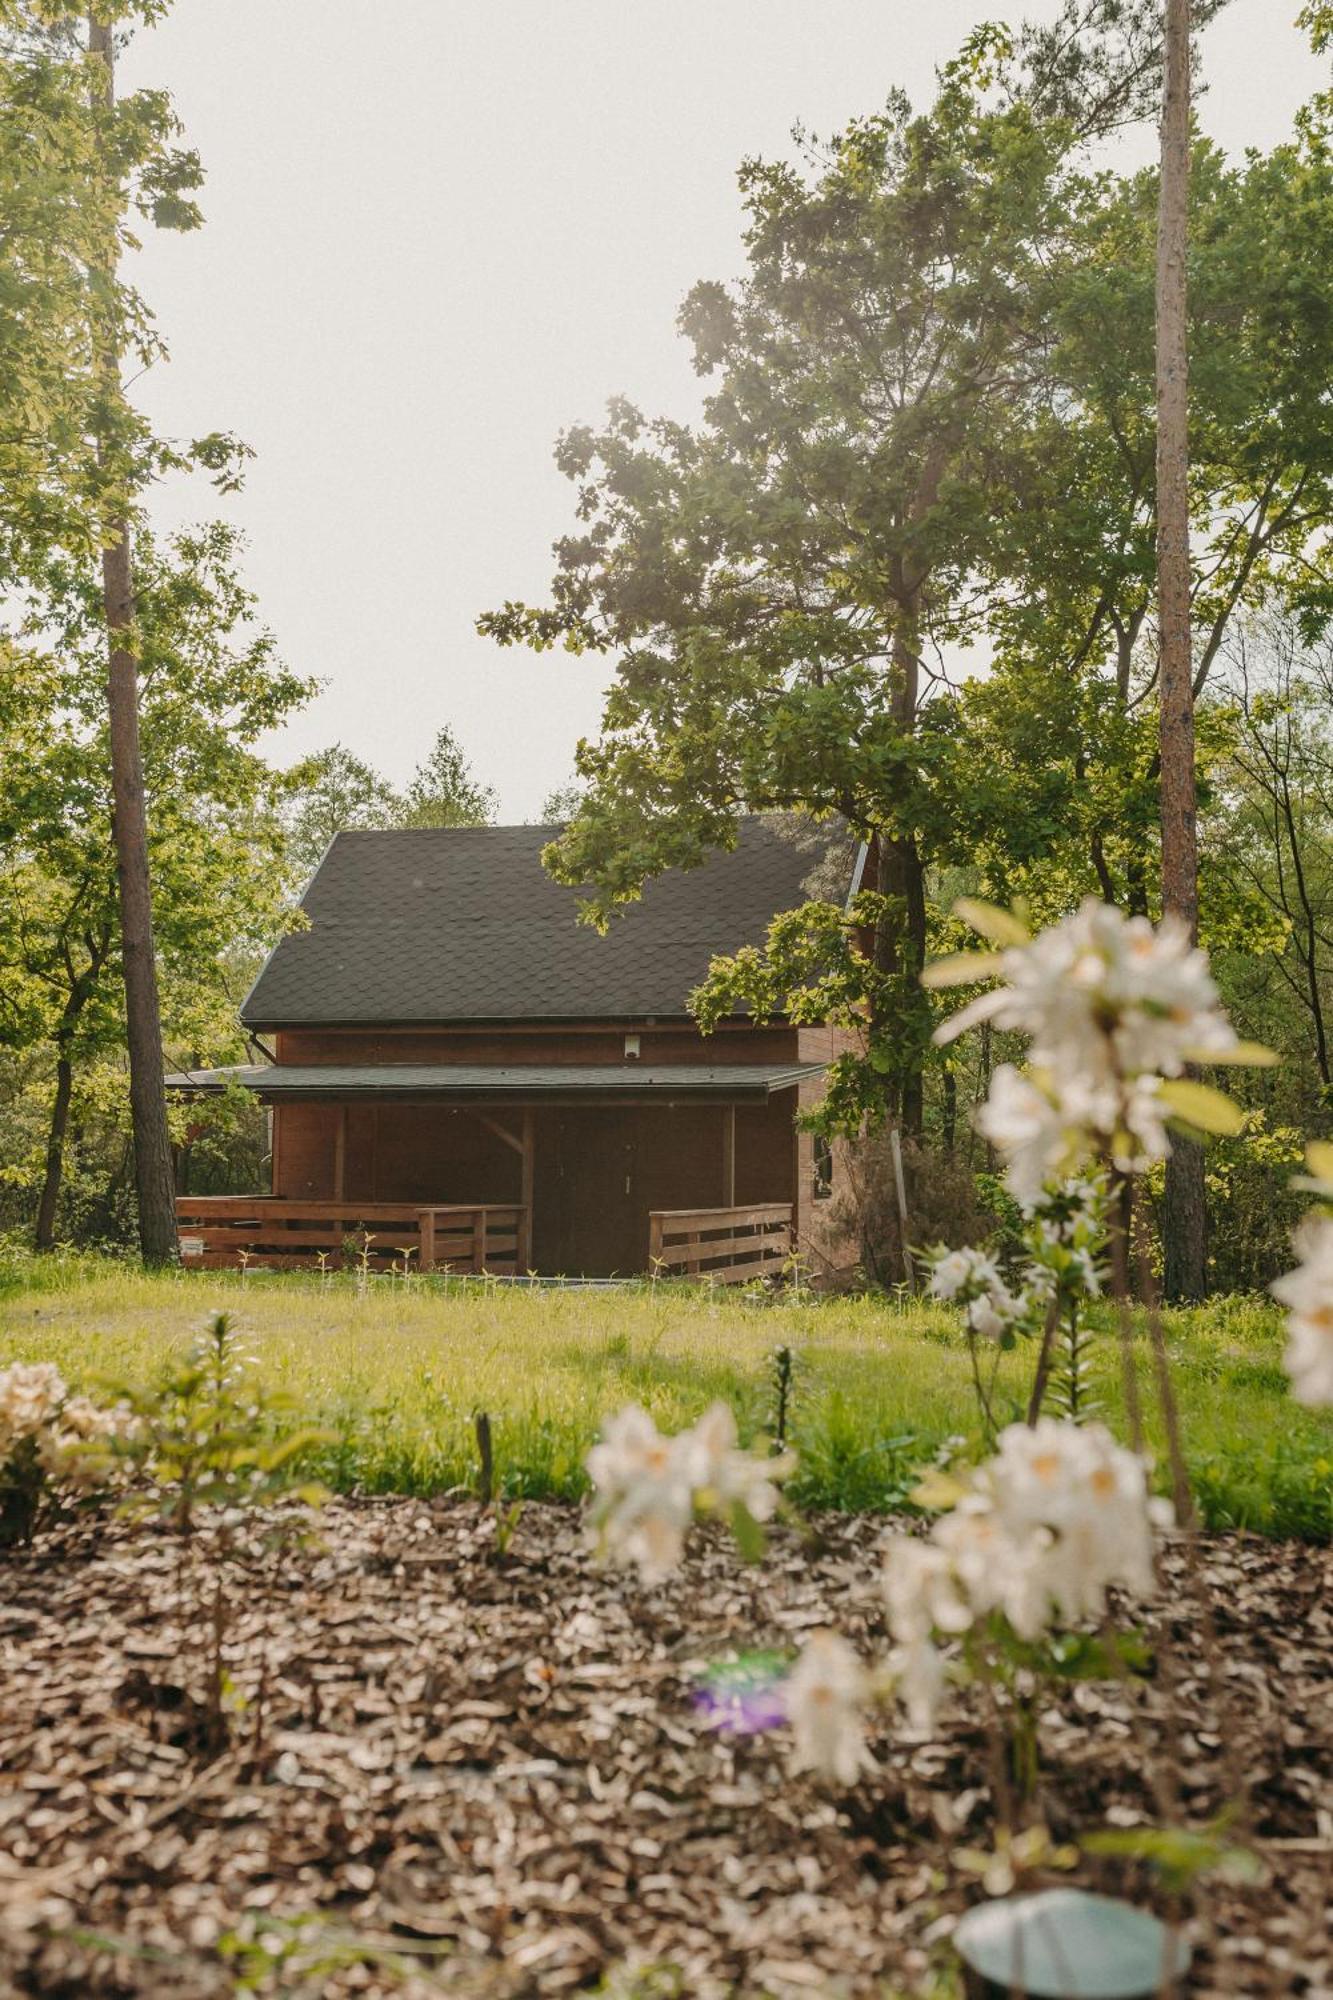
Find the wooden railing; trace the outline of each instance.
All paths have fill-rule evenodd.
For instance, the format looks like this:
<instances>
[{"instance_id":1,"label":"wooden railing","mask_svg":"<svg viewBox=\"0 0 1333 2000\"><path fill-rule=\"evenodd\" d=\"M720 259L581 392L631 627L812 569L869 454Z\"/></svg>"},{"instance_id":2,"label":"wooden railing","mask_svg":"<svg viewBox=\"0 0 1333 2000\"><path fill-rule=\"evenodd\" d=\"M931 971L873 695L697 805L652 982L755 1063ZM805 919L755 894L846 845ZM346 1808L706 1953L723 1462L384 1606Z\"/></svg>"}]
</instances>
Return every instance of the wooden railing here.
<instances>
[{"instance_id":1,"label":"wooden railing","mask_svg":"<svg viewBox=\"0 0 1333 2000\"><path fill-rule=\"evenodd\" d=\"M177 1226L182 1263L186 1268L305 1267L389 1269L396 1263L409 1269L489 1272L504 1275L527 1270L531 1261L527 1209L517 1205L431 1205L346 1201L307 1201L268 1196L178 1197Z\"/></svg>"},{"instance_id":2,"label":"wooden railing","mask_svg":"<svg viewBox=\"0 0 1333 2000\"><path fill-rule=\"evenodd\" d=\"M791 1203L772 1203L741 1207L650 1212L649 1221L649 1269L662 1275L706 1278L723 1284L779 1275L792 1252L794 1211Z\"/></svg>"}]
</instances>

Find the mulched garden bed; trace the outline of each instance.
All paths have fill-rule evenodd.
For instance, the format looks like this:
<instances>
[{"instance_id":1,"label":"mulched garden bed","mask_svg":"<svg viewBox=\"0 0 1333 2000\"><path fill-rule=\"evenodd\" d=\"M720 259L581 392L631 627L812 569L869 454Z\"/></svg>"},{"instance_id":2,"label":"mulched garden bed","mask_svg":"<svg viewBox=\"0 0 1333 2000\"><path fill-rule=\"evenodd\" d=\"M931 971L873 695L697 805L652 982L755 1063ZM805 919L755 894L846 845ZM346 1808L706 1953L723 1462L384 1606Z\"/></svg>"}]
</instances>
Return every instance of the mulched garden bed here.
<instances>
[{"instance_id":1,"label":"mulched garden bed","mask_svg":"<svg viewBox=\"0 0 1333 2000\"><path fill-rule=\"evenodd\" d=\"M0 1991L19 1994L222 1996L246 1967L230 1937L263 1939L277 1956L269 1993L535 1995L598 1989L628 1994L834 1996L942 1993L951 1918L981 1891L950 1856L991 1842L988 1737L966 1695L954 1696L938 1741L885 1733L874 1745L880 1768L845 1797L785 1773L783 1736L724 1738L706 1728L690 1700L701 1669L733 1648L794 1648L809 1628L831 1621L869 1651L882 1643L875 1552L883 1524L864 1518L822 1519L813 1556L784 1531L761 1566L746 1568L722 1537L703 1535L680 1577L653 1591L592 1565L573 1509L530 1505L501 1559L492 1516L471 1502L375 1501L327 1508L316 1549L287 1556L268 1602L251 1602L228 1629L229 1667L241 1693L229 1747L210 1757L199 1750L202 1628L181 1616L177 1546L165 1532L121 1526L46 1543L7 1560L0 1597ZM1203 1553L1227 1695L1198 1674L1201 1638L1186 1590L1169 1592L1172 1724L1185 1812L1199 1822L1222 1801L1226 1746L1248 1783L1249 1839L1265 1864L1262 1881L1208 1886L1190 1926L1198 1951L1193 1993L1333 1995L1333 1555L1303 1546L1210 1537ZM1154 1816L1143 1743L1164 1733L1165 1692L1081 1684L1044 1721L1043 1815L1054 1836ZM1150 1896L1153 1888L1120 1862L1086 1860L1073 1879ZM376 1954L418 1954L401 1973Z\"/></svg>"}]
</instances>

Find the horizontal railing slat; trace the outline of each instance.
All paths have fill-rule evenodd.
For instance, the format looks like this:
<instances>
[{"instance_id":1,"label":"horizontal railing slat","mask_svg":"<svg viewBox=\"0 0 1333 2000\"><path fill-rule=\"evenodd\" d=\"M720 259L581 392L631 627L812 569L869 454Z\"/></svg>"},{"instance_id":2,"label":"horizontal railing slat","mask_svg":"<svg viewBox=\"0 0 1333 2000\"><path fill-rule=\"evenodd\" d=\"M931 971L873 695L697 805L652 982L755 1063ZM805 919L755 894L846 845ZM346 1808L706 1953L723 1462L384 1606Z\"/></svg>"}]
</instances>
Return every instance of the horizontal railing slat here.
<instances>
[{"instance_id":1,"label":"horizontal railing slat","mask_svg":"<svg viewBox=\"0 0 1333 2000\"><path fill-rule=\"evenodd\" d=\"M789 1247L787 1231L781 1230L759 1235L734 1235L714 1240L694 1240L679 1244L665 1244L661 1254L666 1260L687 1259L694 1262L728 1258L739 1255L753 1255L765 1251L778 1256L786 1256Z\"/></svg>"},{"instance_id":2,"label":"horizontal railing slat","mask_svg":"<svg viewBox=\"0 0 1333 2000\"><path fill-rule=\"evenodd\" d=\"M262 1196L179 1197L177 1223L183 1260L194 1267L213 1268L244 1263L280 1268L316 1265L322 1258L329 1269L359 1264L380 1272L413 1252L430 1254L429 1268L508 1271L516 1269L525 1216L524 1207L512 1203L482 1204L307 1200Z\"/></svg>"},{"instance_id":3,"label":"horizontal railing slat","mask_svg":"<svg viewBox=\"0 0 1333 2000\"><path fill-rule=\"evenodd\" d=\"M791 1204L773 1203L723 1209L652 1211L649 1220L650 1260L654 1268L668 1275L679 1275L720 1283L739 1283L755 1276L771 1276L781 1270L791 1254L794 1212Z\"/></svg>"},{"instance_id":4,"label":"horizontal railing slat","mask_svg":"<svg viewBox=\"0 0 1333 2000\"><path fill-rule=\"evenodd\" d=\"M743 1221L759 1221L775 1219L791 1221L792 1205L788 1203L770 1203L731 1208L707 1208L676 1210L657 1210L652 1212L662 1223L678 1227L707 1227L727 1223L737 1224Z\"/></svg>"}]
</instances>

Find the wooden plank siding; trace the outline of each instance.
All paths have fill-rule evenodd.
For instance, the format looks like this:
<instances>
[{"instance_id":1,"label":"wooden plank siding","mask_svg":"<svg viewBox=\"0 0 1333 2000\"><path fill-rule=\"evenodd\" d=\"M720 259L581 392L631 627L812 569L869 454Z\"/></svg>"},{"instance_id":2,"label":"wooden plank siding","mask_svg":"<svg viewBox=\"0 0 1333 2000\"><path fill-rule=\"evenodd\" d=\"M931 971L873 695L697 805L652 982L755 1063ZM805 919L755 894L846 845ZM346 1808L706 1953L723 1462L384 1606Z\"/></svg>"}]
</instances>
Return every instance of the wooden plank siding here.
<instances>
[{"instance_id":1,"label":"wooden plank siding","mask_svg":"<svg viewBox=\"0 0 1333 2000\"><path fill-rule=\"evenodd\" d=\"M799 1054L800 1036L813 1033L827 1040L830 1031L724 1023L708 1038L688 1024L656 1027L629 1021L622 1026L605 1024L550 1027L419 1029L386 1027L281 1029L272 1038L276 1060L287 1065L372 1063L619 1064L725 1063L826 1061L823 1051L802 1059ZM627 1032L639 1036L640 1057L625 1058L624 1047Z\"/></svg>"},{"instance_id":2,"label":"wooden plank siding","mask_svg":"<svg viewBox=\"0 0 1333 2000\"><path fill-rule=\"evenodd\" d=\"M648 1215L655 1210L793 1200L797 1138L793 1129L794 1089L761 1104L581 1107L510 1104L474 1108L425 1103L282 1103L275 1105L275 1194L304 1204L332 1200L340 1112L347 1109L343 1197L349 1201L513 1205L527 1216L520 1267L554 1274L633 1275L648 1269Z\"/></svg>"}]
</instances>

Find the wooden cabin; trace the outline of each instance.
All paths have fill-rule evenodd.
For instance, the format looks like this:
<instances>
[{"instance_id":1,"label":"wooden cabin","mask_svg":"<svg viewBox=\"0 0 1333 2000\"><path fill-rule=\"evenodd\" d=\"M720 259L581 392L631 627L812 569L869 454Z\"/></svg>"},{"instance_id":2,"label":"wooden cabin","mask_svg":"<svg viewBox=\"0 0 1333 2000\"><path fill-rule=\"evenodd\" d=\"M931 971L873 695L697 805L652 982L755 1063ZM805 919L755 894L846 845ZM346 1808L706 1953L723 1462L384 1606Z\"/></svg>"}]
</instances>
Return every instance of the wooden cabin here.
<instances>
[{"instance_id":1,"label":"wooden cabin","mask_svg":"<svg viewBox=\"0 0 1333 2000\"><path fill-rule=\"evenodd\" d=\"M180 1199L182 1261L198 1265L364 1263L606 1277L660 1271L738 1280L778 1271L795 1251L817 1277L846 1260L826 1223L838 1173L833 1150L796 1128L796 1111L821 1096L823 1071L846 1032L733 1017L704 1037L685 1005L715 955L762 942L771 918L816 893L851 893L855 853L776 818L746 820L735 850L653 880L603 936L577 921L577 898L543 871L539 852L557 829L535 826L341 832L331 843L302 901L308 927L282 937L240 1010L248 1035L271 1059L257 1066L171 1075L173 1090L204 1094L238 1082L271 1109L271 1188L255 1195Z\"/></svg>"}]
</instances>

